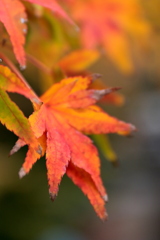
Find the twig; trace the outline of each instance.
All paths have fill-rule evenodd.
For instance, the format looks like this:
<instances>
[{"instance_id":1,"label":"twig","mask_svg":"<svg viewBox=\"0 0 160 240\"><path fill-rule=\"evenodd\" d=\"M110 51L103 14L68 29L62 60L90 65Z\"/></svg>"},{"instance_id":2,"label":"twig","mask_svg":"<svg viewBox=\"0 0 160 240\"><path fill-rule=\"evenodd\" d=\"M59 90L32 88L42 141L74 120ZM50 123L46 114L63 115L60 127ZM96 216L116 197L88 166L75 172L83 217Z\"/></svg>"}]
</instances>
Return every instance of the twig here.
<instances>
[{"instance_id":1,"label":"twig","mask_svg":"<svg viewBox=\"0 0 160 240\"><path fill-rule=\"evenodd\" d=\"M51 71L52 72L50 68L49 68L44 64L36 58L31 55L27 53L26 52L26 57L28 60L29 61L39 69L45 72L50 75L51 75Z\"/></svg>"}]
</instances>

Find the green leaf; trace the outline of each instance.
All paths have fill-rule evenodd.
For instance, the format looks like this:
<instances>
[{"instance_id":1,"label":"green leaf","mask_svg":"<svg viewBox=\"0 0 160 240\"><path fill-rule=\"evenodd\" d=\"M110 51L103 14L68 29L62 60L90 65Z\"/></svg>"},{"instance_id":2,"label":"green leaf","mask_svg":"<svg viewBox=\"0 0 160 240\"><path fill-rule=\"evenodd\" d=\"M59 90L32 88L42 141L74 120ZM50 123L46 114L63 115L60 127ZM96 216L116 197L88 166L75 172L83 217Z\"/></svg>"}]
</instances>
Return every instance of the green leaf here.
<instances>
[{"instance_id":1,"label":"green leaf","mask_svg":"<svg viewBox=\"0 0 160 240\"><path fill-rule=\"evenodd\" d=\"M39 145L36 138L33 133L29 122L27 118L25 117L23 113L14 102L12 102L8 95L4 90L0 89L0 122L4 125L5 125L8 130L12 131L20 138L25 141L25 142L38 150L38 145Z\"/></svg>"}]
</instances>

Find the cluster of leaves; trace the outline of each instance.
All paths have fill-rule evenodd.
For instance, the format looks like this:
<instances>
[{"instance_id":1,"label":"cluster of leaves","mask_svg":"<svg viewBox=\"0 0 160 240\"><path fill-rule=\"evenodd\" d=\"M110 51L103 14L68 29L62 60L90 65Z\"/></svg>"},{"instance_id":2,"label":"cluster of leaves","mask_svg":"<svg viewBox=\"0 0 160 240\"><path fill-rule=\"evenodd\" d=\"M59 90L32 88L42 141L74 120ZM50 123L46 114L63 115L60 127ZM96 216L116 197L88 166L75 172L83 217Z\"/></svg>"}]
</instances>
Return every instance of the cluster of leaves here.
<instances>
[{"instance_id":1,"label":"cluster of leaves","mask_svg":"<svg viewBox=\"0 0 160 240\"><path fill-rule=\"evenodd\" d=\"M141 42L147 37L150 30L148 23L144 20L140 6L139 1L135 0L123 0L101 0L97 2L96 0L92 0L84 1L86 0L78 1L70 0L66 2L69 3L70 11L74 19L80 24L81 28L80 38L83 46L87 48L93 49L98 46L102 46L105 52L109 57L117 66L121 70L128 73L133 71L133 66L131 54L130 49L131 49L130 44L129 38L132 39L133 44L135 40Z\"/></svg>"},{"instance_id":2,"label":"cluster of leaves","mask_svg":"<svg viewBox=\"0 0 160 240\"><path fill-rule=\"evenodd\" d=\"M0 120L9 130L14 132L19 138L9 154L13 154L23 146L28 144L28 151L23 165L19 173L21 178L29 172L35 162L46 153L46 162L50 196L53 200L58 192L59 185L65 172L72 180L87 196L99 217L104 220L107 216L105 209L105 201L107 201L107 195L100 176L100 161L97 150L90 139L86 134L100 134L117 133L126 136L135 130L134 126L110 116L95 104L100 101L121 105L124 96L113 92L119 88L108 88L100 82L95 81L100 75L87 73L86 69L93 63L99 59L102 52L100 46L104 48L106 53L119 68L127 72L132 71L133 67L129 51L129 36L138 39L147 36L149 27L143 18L137 1L103 0L98 2L94 0L76 1L69 0L59 2L69 11L69 16L55 0L27 0L23 1L17 0L0 0L0 20L3 25L0 29L1 35L1 45L0 56L3 61L0 67ZM4 54L5 51L11 49L12 44L15 57L23 70L26 66L26 59L38 68L43 80L43 87L55 82L40 98L36 95L14 64L10 59L10 53ZM34 111L31 116L27 119L19 108L9 97L8 92L14 92L23 95L32 102ZM107 153L113 159L113 153L103 134L98 136L106 143ZM77 31L77 23L81 31ZM27 38L25 50L24 45Z\"/></svg>"}]
</instances>

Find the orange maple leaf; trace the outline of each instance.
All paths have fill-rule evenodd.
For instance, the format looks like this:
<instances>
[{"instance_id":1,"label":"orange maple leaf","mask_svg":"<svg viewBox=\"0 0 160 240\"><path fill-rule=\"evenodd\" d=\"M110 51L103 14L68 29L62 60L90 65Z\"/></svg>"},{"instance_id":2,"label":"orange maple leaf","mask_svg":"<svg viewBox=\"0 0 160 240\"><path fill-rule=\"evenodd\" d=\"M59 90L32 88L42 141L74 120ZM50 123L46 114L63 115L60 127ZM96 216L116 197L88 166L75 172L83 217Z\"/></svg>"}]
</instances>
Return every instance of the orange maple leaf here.
<instances>
[{"instance_id":1,"label":"orange maple leaf","mask_svg":"<svg viewBox=\"0 0 160 240\"><path fill-rule=\"evenodd\" d=\"M100 56L100 53L96 50L82 49L78 49L80 50L73 51L62 58L58 63L58 64L66 76L74 76L81 75L82 77L82 73L84 75L86 69L88 68L98 60Z\"/></svg>"},{"instance_id":2,"label":"orange maple leaf","mask_svg":"<svg viewBox=\"0 0 160 240\"><path fill-rule=\"evenodd\" d=\"M24 6L23 5L20 0L1 0L0 3L0 20L4 25L10 37L11 42L12 42L14 53L17 59L21 66L21 68L25 68L26 63L24 47L25 42L25 38L24 34L26 34L27 30L26 21L27 23L27 17ZM31 3L38 4L49 9L62 17L72 24L74 24L72 20L70 18L66 13L55 0L44 0L46 1L40 0L23 0Z\"/></svg>"},{"instance_id":3,"label":"orange maple leaf","mask_svg":"<svg viewBox=\"0 0 160 240\"><path fill-rule=\"evenodd\" d=\"M80 37L82 41L83 46L87 48L94 48L100 45L104 48L106 53L109 57L119 68L125 72L131 72L133 68L130 51L129 36L133 39L135 38L139 39L146 38L149 32L149 27L147 23L143 18L142 13L139 2L136 0L98 0L85 0L77 1L67 0L73 19L79 23L81 29L80 33Z\"/></svg>"},{"instance_id":4,"label":"orange maple leaf","mask_svg":"<svg viewBox=\"0 0 160 240\"><path fill-rule=\"evenodd\" d=\"M72 180L75 184L79 186L89 199L96 212L101 219L105 219L107 216L105 209L105 201L107 201L107 195L100 176L100 162L97 150L90 139L82 133L111 133L128 134L136 129L135 127L110 116L100 108L94 104L104 95L111 91L110 89L96 90L89 89L92 79L89 77L75 77L66 79L54 85L41 97L43 103L39 110L35 111L29 118L32 129L36 137L41 139L41 145L46 153L46 162L50 196L53 201L58 192L59 185L64 174L66 173ZM34 159L26 159L20 171L20 175L21 177L28 173L33 165L37 160L36 155ZM18 142L19 146L25 144L22 142Z\"/></svg>"}]
</instances>

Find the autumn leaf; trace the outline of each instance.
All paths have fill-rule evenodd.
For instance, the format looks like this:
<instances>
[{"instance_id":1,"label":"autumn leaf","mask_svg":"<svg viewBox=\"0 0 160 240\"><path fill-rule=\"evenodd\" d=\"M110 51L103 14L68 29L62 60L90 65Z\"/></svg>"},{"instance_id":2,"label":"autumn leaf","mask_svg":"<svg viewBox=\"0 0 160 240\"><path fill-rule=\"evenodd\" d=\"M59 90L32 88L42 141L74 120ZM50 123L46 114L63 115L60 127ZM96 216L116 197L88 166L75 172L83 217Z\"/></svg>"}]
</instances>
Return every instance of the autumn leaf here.
<instances>
[{"instance_id":1,"label":"autumn leaf","mask_svg":"<svg viewBox=\"0 0 160 240\"><path fill-rule=\"evenodd\" d=\"M107 195L100 176L100 162L97 149L89 138L83 134L83 132L92 133L124 133L128 134L136 129L135 127L110 116L94 104L105 94L109 93L108 89L98 90L94 90L88 89L92 81L91 77L75 77L71 78L65 79L58 83L53 85L41 98L43 105L29 117L30 124L35 135L38 138L44 137L43 139L46 143L46 163L50 197L54 200L58 192L60 182L65 172L72 180L87 196L99 217L102 219L106 219L105 205L105 201L107 201ZM36 156L31 159L26 159L20 171L20 175L23 176L30 171L31 167L37 161Z\"/></svg>"},{"instance_id":2,"label":"autumn leaf","mask_svg":"<svg viewBox=\"0 0 160 240\"><path fill-rule=\"evenodd\" d=\"M0 3L0 20L4 25L10 37L13 47L14 53L18 61L22 67L23 68L25 67L26 63L24 48L23 48L25 41L25 37L24 35L27 31L27 27L25 23L27 21L27 17L25 11L25 9L22 3L18 0L1 0Z\"/></svg>"},{"instance_id":3,"label":"autumn leaf","mask_svg":"<svg viewBox=\"0 0 160 240\"><path fill-rule=\"evenodd\" d=\"M10 92L14 92L22 95L29 99L30 99L33 104L39 104L40 106L41 102L40 100L37 96L30 87L30 86L26 84L26 82L21 79L7 67L5 66L0 65L0 88L4 89L6 91Z\"/></svg>"},{"instance_id":4,"label":"autumn leaf","mask_svg":"<svg viewBox=\"0 0 160 240\"><path fill-rule=\"evenodd\" d=\"M85 49L81 49L72 52L61 59L58 64L59 64L60 67L67 76L73 76L79 74L85 70L98 60L100 56L99 52L96 50Z\"/></svg>"},{"instance_id":5,"label":"autumn leaf","mask_svg":"<svg viewBox=\"0 0 160 240\"><path fill-rule=\"evenodd\" d=\"M82 50L77 50L68 54L60 60L59 65L63 72L68 76L74 76L78 74L79 73L84 76L86 75L86 68L93 64L100 56L99 52L97 50L85 49L80 49ZM115 166L119 165L118 164L117 157L112 147L108 137L104 134L100 134L96 135L93 134L91 137L93 138L102 153L106 159L110 161ZM101 98L99 102L101 103L108 104L113 104L119 106L123 105L124 101L124 96L121 94L114 91L110 91L112 92L110 94L106 94ZM107 87L101 80L99 76L96 74L93 76L96 76L95 80L91 82L90 89L87 94L91 94L94 88L96 90L101 90ZM76 104L79 99L73 99L76 100Z\"/></svg>"},{"instance_id":6,"label":"autumn leaf","mask_svg":"<svg viewBox=\"0 0 160 240\"><path fill-rule=\"evenodd\" d=\"M32 34L30 36L30 40L26 47L27 56L27 60L33 65L40 70L39 73L39 87L43 92L47 90L53 83L63 78L58 76L61 74L62 75L58 66L57 63L62 56L63 53L67 51L69 46L67 41L62 30L64 28L57 18L53 18L53 14L49 11L44 11L43 18L39 18L34 21L30 21L30 30Z\"/></svg>"},{"instance_id":7,"label":"autumn leaf","mask_svg":"<svg viewBox=\"0 0 160 240\"><path fill-rule=\"evenodd\" d=\"M10 37L11 42L13 46L14 53L22 69L24 69L26 65L26 60L24 48L25 40L25 35L27 32L27 25L26 27L27 17L24 5L18 0L1 0L0 3L0 20L4 25ZM69 22L73 25L75 25L71 19L60 6L55 0L44 0L46 1L40 0L24 0L31 3L38 4L49 9L57 14Z\"/></svg>"},{"instance_id":8,"label":"autumn leaf","mask_svg":"<svg viewBox=\"0 0 160 240\"><path fill-rule=\"evenodd\" d=\"M83 192L83 193L87 195L91 203L94 207L100 218L104 220L107 219L108 216L105 210L105 206L104 206L107 199L104 200L100 195L93 181L88 173L82 169L75 166L71 163L69 163L69 167L67 168L67 172L66 172L69 178L71 178L75 185L76 184Z\"/></svg>"},{"instance_id":9,"label":"autumn leaf","mask_svg":"<svg viewBox=\"0 0 160 240\"><path fill-rule=\"evenodd\" d=\"M44 0L46 1L42 0L23 0L25 1L40 5L49 9L66 20L72 24L75 25L71 18L67 15L67 14L60 6L55 0Z\"/></svg>"},{"instance_id":10,"label":"autumn leaf","mask_svg":"<svg viewBox=\"0 0 160 240\"><path fill-rule=\"evenodd\" d=\"M40 157L41 152L41 148L39 143L34 135L28 120L14 102L12 102L7 94L4 90L0 89L0 110L1 108L0 115L0 122L4 125L5 125L7 129L14 132L25 144L29 145L29 149L26 157L26 161L28 158L31 159L32 159L32 155L35 156L38 158ZM30 157L29 155L29 153L33 153L32 154Z\"/></svg>"},{"instance_id":11,"label":"autumn leaf","mask_svg":"<svg viewBox=\"0 0 160 240\"><path fill-rule=\"evenodd\" d=\"M15 92L23 95L30 99L33 103L40 104L40 101L33 91L20 79L7 67L3 66L0 66L0 84L1 82L0 91L0 122L4 125L5 125L7 129L14 132L19 138L16 145L15 146L12 150L10 154L12 154L18 150L22 146L27 144L29 147L26 157L26 161L33 161L32 159L34 158L39 159L42 153L41 142L38 141L33 132L31 128L31 126L28 120L24 115L22 112L14 102L10 99L8 95L5 91L11 92Z\"/></svg>"},{"instance_id":12,"label":"autumn leaf","mask_svg":"<svg viewBox=\"0 0 160 240\"><path fill-rule=\"evenodd\" d=\"M127 73L133 71L133 66L131 54L130 49L131 40L137 39L139 42L148 37L149 31L149 25L145 20L143 16L139 1L131 0L132 1L124 0L99 0L101 1L94 0L82 1L67 1L68 8L69 8L74 19L79 23L81 29L80 36L82 44L87 48L92 49L101 45L110 59L123 71Z\"/></svg>"}]
</instances>

